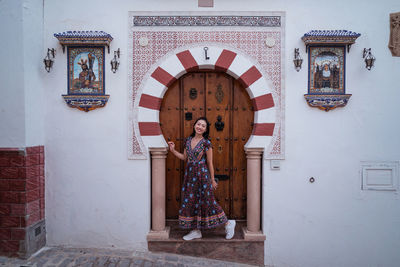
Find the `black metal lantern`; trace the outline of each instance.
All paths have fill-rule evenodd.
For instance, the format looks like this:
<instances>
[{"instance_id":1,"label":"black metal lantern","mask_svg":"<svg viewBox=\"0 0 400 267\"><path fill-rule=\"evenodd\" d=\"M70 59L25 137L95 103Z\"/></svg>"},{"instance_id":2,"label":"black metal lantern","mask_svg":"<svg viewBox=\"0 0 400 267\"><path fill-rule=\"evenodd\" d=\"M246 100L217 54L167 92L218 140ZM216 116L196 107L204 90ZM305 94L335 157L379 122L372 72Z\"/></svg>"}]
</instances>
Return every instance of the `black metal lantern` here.
<instances>
[{"instance_id":1,"label":"black metal lantern","mask_svg":"<svg viewBox=\"0 0 400 267\"><path fill-rule=\"evenodd\" d=\"M299 50L299 48L295 48L294 53L294 60L293 60L296 71L299 72L299 71L301 68L301 67L303 60L300 55Z\"/></svg>"},{"instance_id":2,"label":"black metal lantern","mask_svg":"<svg viewBox=\"0 0 400 267\"><path fill-rule=\"evenodd\" d=\"M368 49L364 48L363 55L364 60L366 65L366 68L370 71L373 66L376 59L372 54L371 52L371 48Z\"/></svg>"},{"instance_id":3,"label":"black metal lantern","mask_svg":"<svg viewBox=\"0 0 400 267\"><path fill-rule=\"evenodd\" d=\"M45 68L47 72L51 72L50 71L53 65L55 56L55 52L56 50L54 48L50 49L48 48L47 54L43 61L45 65Z\"/></svg>"},{"instance_id":4,"label":"black metal lantern","mask_svg":"<svg viewBox=\"0 0 400 267\"><path fill-rule=\"evenodd\" d=\"M119 66L120 62L119 63L120 54L120 50L119 47L117 51L114 51L114 56L110 63L111 65L111 69L114 74L117 70Z\"/></svg>"}]
</instances>

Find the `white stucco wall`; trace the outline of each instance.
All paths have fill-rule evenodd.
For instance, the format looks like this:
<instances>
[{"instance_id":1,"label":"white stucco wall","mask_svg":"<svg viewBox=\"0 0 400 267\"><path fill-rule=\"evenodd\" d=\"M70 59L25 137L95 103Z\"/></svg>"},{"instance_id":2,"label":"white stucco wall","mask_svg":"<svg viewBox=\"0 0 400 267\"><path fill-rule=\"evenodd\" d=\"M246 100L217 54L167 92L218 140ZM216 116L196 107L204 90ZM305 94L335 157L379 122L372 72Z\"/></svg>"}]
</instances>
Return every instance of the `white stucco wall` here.
<instances>
[{"instance_id":1,"label":"white stucco wall","mask_svg":"<svg viewBox=\"0 0 400 267\"><path fill-rule=\"evenodd\" d=\"M46 75L50 75L44 68L43 60L47 52L47 47L43 47L43 8L44 0L24 0L22 8L23 12L23 56L24 60L23 71L24 75L25 109L25 140L26 146L35 146L44 144L44 128L45 110L46 104L44 96L45 92L45 88L43 82L45 81Z\"/></svg>"},{"instance_id":2,"label":"white stucco wall","mask_svg":"<svg viewBox=\"0 0 400 267\"><path fill-rule=\"evenodd\" d=\"M45 103L43 97L43 80L45 72L42 61L45 55L43 51L43 0L6 0L0 2L0 33L2 40L0 55L2 59L2 66L0 74L0 112L1 125L0 136L0 147L19 147L44 145L44 111Z\"/></svg>"},{"instance_id":3,"label":"white stucco wall","mask_svg":"<svg viewBox=\"0 0 400 267\"><path fill-rule=\"evenodd\" d=\"M25 145L25 118L24 95L24 85L22 77L23 73L23 47L22 41L23 39L23 26L21 1L0 1L0 34L2 37L2 42L0 52L0 56L2 59L2 65L0 73L0 122L0 147L19 147Z\"/></svg>"},{"instance_id":4,"label":"white stucco wall","mask_svg":"<svg viewBox=\"0 0 400 267\"><path fill-rule=\"evenodd\" d=\"M11 16L22 16L22 10L12 1L0 2L9 8L9 13L0 8L1 31L19 40L14 44L2 43L1 56L8 62L15 58L17 63L9 65L7 72L0 72L2 84L0 103L2 126L0 146L18 146L40 140L40 135L26 138L25 131L35 133L32 120L44 118L44 143L46 151L46 219L48 244L93 247L146 248L145 237L150 227L150 201L149 160L127 160L127 61L128 11L286 11L286 111L286 159L281 162L281 171L271 171L267 160L263 167L263 229L267 237L265 254L266 264L276 266L396 266L400 260L400 202L398 193L361 191L360 160L400 160L400 127L398 121L400 112L397 107L400 92L397 80L400 68L400 58L392 57L387 47L389 34L389 13L400 11L400 1L388 0L383 3L370 0L365 2L338 0L325 5L317 5L315 1L241 1L215 0L215 8L197 8L197 1L122 1L105 1L100 6L97 1L44 1L43 43L32 41L36 52L41 47L43 54L17 53L33 34L29 30L41 31L36 17L32 18L36 25L19 32L23 27L20 21L10 28L3 26L15 20ZM67 92L66 57L53 34L68 30L102 30L114 36L111 51L121 48L121 66L116 74L112 74L108 66L112 54L106 54L106 92L111 97L106 107L86 113L67 106L61 96ZM307 91L307 62L301 37L306 32L313 29L348 29L362 34L347 56L346 89L352 96L347 107L327 112L308 107L303 96ZM42 85L44 104L36 115L30 115L38 106L40 96L35 96L29 80L17 79L22 67L36 85ZM48 46L57 48L55 64L50 74L45 73L41 61ZM377 59L375 67L369 72L365 68L361 56L363 47L370 47ZM293 50L297 46L305 60L301 72L294 71L292 62ZM35 5L33 13L40 14L41 1L25 1ZM317 180L312 184L307 181L312 176Z\"/></svg>"},{"instance_id":5,"label":"white stucco wall","mask_svg":"<svg viewBox=\"0 0 400 267\"><path fill-rule=\"evenodd\" d=\"M266 264L280 266L395 266L399 265L400 233L400 203L398 193L390 192L361 191L360 161L380 160L381 161L400 160L400 126L397 118L400 113L397 107L397 100L400 95L399 87L395 77L399 75L400 58L394 58L387 47L389 38L389 13L400 11L400 3L396 1L375 2L343 1L331 1L329 5L317 6L315 1L286 1L286 5L274 5L268 8L287 10L286 49L288 56L286 70L286 159L281 161L281 171L271 171L269 162L264 163L263 198L263 225L267 238L265 254ZM327 113L307 106L303 97L307 90L307 59L303 64L303 69L297 73L290 62L293 56L292 51L295 47L301 47L300 51L305 59L304 45L300 39L302 34L312 29L348 29L362 34L346 56L347 65L346 76L346 92L353 94L347 106ZM371 47L377 59L375 67L370 71L366 70L362 57L362 49ZM315 178L313 185L307 180L311 177Z\"/></svg>"},{"instance_id":6,"label":"white stucco wall","mask_svg":"<svg viewBox=\"0 0 400 267\"><path fill-rule=\"evenodd\" d=\"M46 115L46 220L48 245L67 245L85 247L107 247L147 249L146 236L150 228L150 162L145 160L133 161L127 159L127 115L127 68L126 64L127 46L127 11L134 8L134 3L126 5L124 1L112 3L108 2L98 8L91 2L71 2L67 5L61 1L51 1L45 3L45 26L44 45L58 49L53 72L45 80L47 110ZM52 34L69 30L103 30L115 37L111 44L111 53L105 55L106 73L106 92L110 98L105 108L95 110L87 113L67 107L61 95L67 94L67 53L63 54L61 46ZM110 71L109 64L115 50L122 49L121 66L115 75Z\"/></svg>"}]
</instances>

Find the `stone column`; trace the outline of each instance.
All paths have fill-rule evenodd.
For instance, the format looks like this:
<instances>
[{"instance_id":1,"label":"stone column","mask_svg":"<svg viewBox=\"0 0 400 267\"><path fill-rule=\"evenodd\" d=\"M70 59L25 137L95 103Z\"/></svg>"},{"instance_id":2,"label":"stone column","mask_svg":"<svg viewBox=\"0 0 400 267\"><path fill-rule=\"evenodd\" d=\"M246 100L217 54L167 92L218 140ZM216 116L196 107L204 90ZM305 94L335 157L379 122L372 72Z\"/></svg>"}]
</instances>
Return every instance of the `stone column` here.
<instances>
[{"instance_id":1,"label":"stone column","mask_svg":"<svg viewBox=\"0 0 400 267\"><path fill-rule=\"evenodd\" d=\"M246 155L247 161L247 226L243 229L245 240L265 240L265 236L263 234L261 230L260 224L261 214L261 168L263 148L245 148Z\"/></svg>"},{"instance_id":2,"label":"stone column","mask_svg":"<svg viewBox=\"0 0 400 267\"><path fill-rule=\"evenodd\" d=\"M166 195L166 168L167 148L150 148L151 160L151 170L152 188L151 192L152 200L152 207L151 205L152 213L152 223L151 230L147 236L147 240L152 240L169 239L169 227L166 227L165 223L166 217L166 205L165 201Z\"/></svg>"}]
</instances>

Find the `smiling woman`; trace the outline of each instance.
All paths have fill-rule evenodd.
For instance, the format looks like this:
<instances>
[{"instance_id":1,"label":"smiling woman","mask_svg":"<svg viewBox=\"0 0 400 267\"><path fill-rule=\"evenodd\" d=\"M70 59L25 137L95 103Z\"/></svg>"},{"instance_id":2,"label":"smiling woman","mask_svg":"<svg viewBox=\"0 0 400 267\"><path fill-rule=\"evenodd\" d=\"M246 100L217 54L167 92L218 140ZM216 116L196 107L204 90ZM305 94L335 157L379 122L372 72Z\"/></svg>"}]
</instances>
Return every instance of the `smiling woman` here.
<instances>
[{"instance_id":1,"label":"smiling woman","mask_svg":"<svg viewBox=\"0 0 400 267\"><path fill-rule=\"evenodd\" d=\"M182 187L182 196L181 207L179 211L179 224L181 228L190 229L194 229L182 239L189 240L202 237L200 229L210 229L225 224L226 235L226 239L231 239L234 234L234 230L236 222L228 219L220 205L216 201L213 190L216 190L218 186L214 176L213 157L212 143L209 139L209 123L206 117L200 117L194 122L192 134L186 140L183 154L176 151L174 142L168 142L170 150L176 157L187 162Z\"/></svg>"}]
</instances>

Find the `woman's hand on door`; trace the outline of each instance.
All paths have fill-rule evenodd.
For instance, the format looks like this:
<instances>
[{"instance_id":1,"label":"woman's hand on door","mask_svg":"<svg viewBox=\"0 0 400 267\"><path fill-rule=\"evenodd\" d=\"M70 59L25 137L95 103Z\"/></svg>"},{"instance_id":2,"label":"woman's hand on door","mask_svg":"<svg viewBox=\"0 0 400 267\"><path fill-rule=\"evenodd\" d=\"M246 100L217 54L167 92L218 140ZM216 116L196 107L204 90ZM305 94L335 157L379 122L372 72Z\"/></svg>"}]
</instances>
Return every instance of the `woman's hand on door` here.
<instances>
[{"instance_id":1,"label":"woman's hand on door","mask_svg":"<svg viewBox=\"0 0 400 267\"><path fill-rule=\"evenodd\" d=\"M175 151L175 146L174 142L170 141L168 143L169 148L171 152Z\"/></svg>"},{"instance_id":2,"label":"woman's hand on door","mask_svg":"<svg viewBox=\"0 0 400 267\"><path fill-rule=\"evenodd\" d=\"M171 152L177 157L182 160L186 161L187 157L186 149L184 149L184 153L179 153L179 152L175 150L175 143L171 141L167 143L169 144L168 145Z\"/></svg>"}]
</instances>

